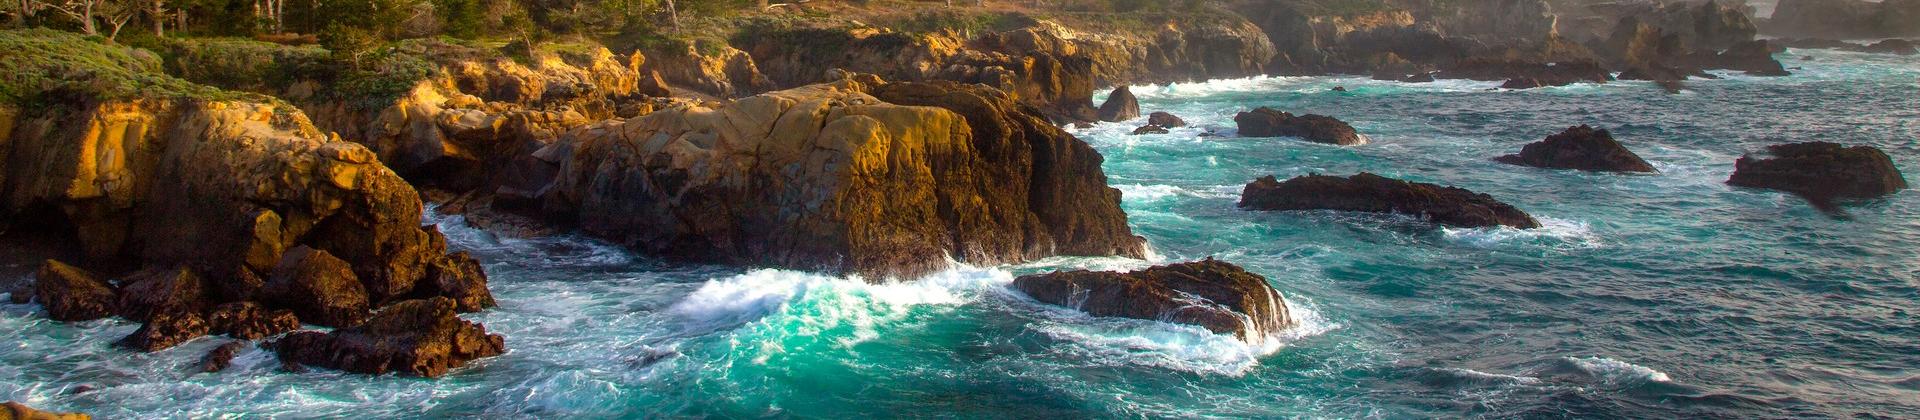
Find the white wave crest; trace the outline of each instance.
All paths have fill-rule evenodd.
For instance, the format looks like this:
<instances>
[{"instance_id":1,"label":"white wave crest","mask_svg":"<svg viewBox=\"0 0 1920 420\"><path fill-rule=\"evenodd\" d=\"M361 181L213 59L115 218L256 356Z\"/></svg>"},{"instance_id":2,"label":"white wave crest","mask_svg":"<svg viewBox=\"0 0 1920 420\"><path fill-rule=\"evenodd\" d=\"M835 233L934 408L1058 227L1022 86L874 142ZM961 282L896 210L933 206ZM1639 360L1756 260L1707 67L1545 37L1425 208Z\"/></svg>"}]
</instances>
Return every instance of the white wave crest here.
<instances>
[{"instance_id":1,"label":"white wave crest","mask_svg":"<svg viewBox=\"0 0 1920 420\"><path fill-rule=\"evenodd\" d=\"M1157 201L1175 197L1209 198L1214 199L1237 197L1237 191L1232 190L1240 186L1213 186L1196 190L1176 186L1160 184L1149 185L1137 184L1120 184L1112 186L1122 191L1122 200L1136 202L1146 202Z\"/></svg>"},{"instance_id":2,"label":"white wave crest","mask_svg":"<svg viewBox=\"0 0 1920 420\"><path fill-rule=\"evenodd\" d=\"M1590 249L1603 247L1603 243L1586 222L1546 217L1538 217L1541 227L1530 229L1521 229L1505 226L1470 228L1442 227L1441 233L1447 240L1472 246L1487 248L1514 245L1548 245L1557 248L1580 249Z\"/></svg>"},{"instance_id":3,"label":"white wave crest","mask_svg":"<svg viewBox=\"0 0 1920 420\"><path fill-rule=\"evenodd\" d=\"M1576 368L1587 374L1592 376L1609 385L1623 386L1654 382L1671 382L1671 378L1665 373L1646 367L1610 358L1609 357L1565 357L1566 361Z\"/></svg>"},{"instance_id":4,"label":"white wave crest","mask_svg":"<svg viewBox=\"0 0 1920 420\"><path fill-rule=\"evenodd\" d=\"M711 331L747 324L745 334L762 343L757 360L763 361L772 354L784 351L781 345L792 337L832 336L841 346L849 346L878 337L878 327L906 318L917 308L925 306L955 306L975 301L983 291L997 290L1012 281L1012 275L1006 270L960 266L913 281L872 284L857 276L841 277L787 270L763 269L721 279L710 280L667 310L695 332Z\"/></svg>"},{"instance_id":5,"label":"white wave crest","mask_svg":"<svg viewBox=\"0 0 1920 420\"><path fill-rule=\"evenodd\" d=\"M1096 317L1068 308L1041 304L1044 318L1029 327L1064 343L1061 350L1097 363L1119 365L1143 365L1198 373L1237 376L1245 374L1257 365L1261 357L1275 353L1293 343L1340 328L1339 324L1330 322L1309 307L1288 302L1288 307L1296 322L1295 326L1249 343L1227 334L1217 334L1198 326L1115 317Z\"/></svg>"}]
</instances>

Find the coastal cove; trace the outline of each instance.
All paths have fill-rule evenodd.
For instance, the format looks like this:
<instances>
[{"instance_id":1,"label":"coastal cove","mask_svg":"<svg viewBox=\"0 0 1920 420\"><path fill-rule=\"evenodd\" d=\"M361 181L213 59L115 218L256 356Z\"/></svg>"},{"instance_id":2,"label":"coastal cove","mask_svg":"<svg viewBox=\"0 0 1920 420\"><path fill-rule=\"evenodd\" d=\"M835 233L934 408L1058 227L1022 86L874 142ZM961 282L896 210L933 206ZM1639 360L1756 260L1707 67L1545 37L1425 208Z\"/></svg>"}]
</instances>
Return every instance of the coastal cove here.
<instances>
[{"instance_id":1,"label":"coastal cove","mask_svg":"<svg viewBox=\"0 0 1920 420\"><path fill-rule=\"evenodd\" d=\"M1502 81L1445 80L1410 84L1361 76L1264 76L1130 87L1141 112L1171 112L1187 122L1162 134L1130 134L1149 117L1063 128L1099 153L1107 185L1118 189L1127 227L1146 240L1145 258L1057 256L1001 265L956 265L907 281L874 283L854 274L707 264L652 256L580 232L520 237L487 231L428 202L425 221L445 235L447 252L468 251L483 267L497 307L460 315L504 337L507 351L429 379L328 370L284 371L271 350L247 347L224 372L199 373L200 357L225 340L200 339L148 354L112 347L140 324L117 318L66 323L50 320L40 304L0 303L0 331L17 338L0 352L0 399L108 418L244 416L311 417L820 417L937 415L959 417L1465 417L1920 417L1920 259L1920 192L1846 203L1846 218L1831 217L1789 193L1727 186L1736 158L1775 144L1816 140L1878 147L1906 174L1920 172L1920 57L1833 50L1789 49L1774 55L1793 75L1769 78L1716 69L1717 80L1690 80L1678 95L1646 80L1502 91ZM1035 301L1009 287L1017 276L1067 269L1127 270L1210 257L1233 262L1265 278L1283 294L1296 324L1258 347L1193 326L1096 316ZM1261 176L1361 173L1472 189L1526 210L1542 228L1444 228L1406 216L1323 211L1248 211L1236 207L1243 185ZM1492 159L1581 123L1604 129L1658 170L1652 174L1589 173L1506 165ZM1262 106L1340 118L1370 140L1355 147L1236 135L1234 115ZM39 260L7 259L8 271L26 283Z\"/></svg>"}]
</instances>

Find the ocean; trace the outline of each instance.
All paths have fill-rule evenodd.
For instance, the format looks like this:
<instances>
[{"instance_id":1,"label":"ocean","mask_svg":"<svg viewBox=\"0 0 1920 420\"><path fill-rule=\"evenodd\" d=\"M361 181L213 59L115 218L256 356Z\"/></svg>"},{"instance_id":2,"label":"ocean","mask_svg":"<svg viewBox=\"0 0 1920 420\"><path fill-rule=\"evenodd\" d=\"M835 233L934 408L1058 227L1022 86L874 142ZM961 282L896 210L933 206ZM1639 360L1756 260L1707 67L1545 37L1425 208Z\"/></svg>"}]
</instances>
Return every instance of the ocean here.
<instances>
[{"instance_id":1,"label":"ocean","mask_svg":"<svg viewBox=\"0 0 1920 420\"><path fill-rule=\"evenodd\" d=\"M224 373L195 373L198 357L225 340L206 338L147 355L109 347L138 326L119 318L70 324L48 320L38 305L0 304L0 398L110 418L212 417L509 418L600 417L1234 417L1387 418L1475 417L1920 417L1920 191L1847 205L1848 218L1830 218L1787 193L1726 187L1736 157L1771 144L1817 140L1880 147L1908 174L1920 173L1920 57L1793 49L1778 56L1795 75L1688 81L1690 90L1672 96L1650 83L1629 81L1516 91L1492 90L1499 82L1448 81L1411 85L1356 77L1270 77L1134 88L1144 112L1169 111L1193 124L1162 135L1129 135L1144 119L1071 130L1099 150L1135 231L1150 240L1152 258L1056 258L1015 266L960 265L924 279L883 283L794 271L672 263L582 237L501 238L467 227L458 216L432 215L456 247L483 260L500 307L466 316L505 336L509 352L433 380L329 371L283 372L268 351L248 349ZM1121 270L1208 257L1223 259L1264 275L1285 295L1302 325L1256 347L1191 326L1097 317L1029 300L1006 286L1018 275L1074 268ZM1235 207L1241 186L1257 177L1362 172L1468 188L1513 204L1542 220L1543 229L1443 228L1403 216L1326 212L1251 212ZM1651 176L1587 173L1503 165L1490 160L1579 123L1604 128L1660 170ZM1373 141L1342 148L1285 138L1237 138L1231 116L1258 106L1340 117Z\"/></svg>"}]
</instances>

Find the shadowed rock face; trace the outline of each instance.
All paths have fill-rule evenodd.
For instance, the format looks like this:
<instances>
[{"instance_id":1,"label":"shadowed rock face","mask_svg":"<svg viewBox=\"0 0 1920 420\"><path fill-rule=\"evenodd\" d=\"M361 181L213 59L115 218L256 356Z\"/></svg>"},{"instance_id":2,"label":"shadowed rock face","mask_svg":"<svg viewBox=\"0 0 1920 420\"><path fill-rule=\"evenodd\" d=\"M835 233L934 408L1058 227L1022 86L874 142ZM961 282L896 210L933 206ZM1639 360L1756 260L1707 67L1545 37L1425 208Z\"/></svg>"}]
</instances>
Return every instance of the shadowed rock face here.
<instances>
[{"instance_id":1,"label":"shadowed rock face","mask_svg":"<svg viewBox=\"0 0 1920 420\"><path fill-rule=\"evenodd\" d=\"M202 372L218 372L224 370L231 365L232 360L251 343L246 341L230 341L211 350L202 357L200 364Z\"/></svg>"},{"instance_id":2,"label":"shadowed rock face","mask_svg":"<svg viewBox=\"0 0 1920 420\"><path fill-rule=\"evenodd\" d=\"M1188 125L1185 121L1179 117L1167 112L1154 112L1149 115L1148 124L1165 128L1169 128L1182 127Z\"/></svg>"},{"instance_id":3,"label":"shadowed rock face","mask_svg":"<svg viewBox=\"0 0 1920 420\"><path fill-rule=\"evenodd\" d=\"M91 272L49 259L37 270L34 296L46 309L51 319L62 321L82 321L102 318L112 315L116 306L114 289Z\"/></svg>"},{"instance_id":4,"label":"shadowed rock face","mask_svg":"<svg viewBox=\"0 0 1920 420\"><path fill-rule=\"evenodd\" d=\"M1768 156L1744 156L1736 161L1735 173L1725 182L1734 186L1775 189L1801 195L1820 207L1831 208L1833 200L1876 198L1907 188L1907 183L1889 156L1875 147L1863 146L1849 147L1829 142L1809 142L1777 145L1768 147Z\"/></svg>"},{"instance_id":5,"label":"shadowed rock face","mask_svg":"<svg viewBox=\"0 0 1920 420\"><path fill-rule=\"evenodd\" d=\"M1305 175L1282 182L1271 176L1261 178L1245 186L1239 207L1254 210L1329 210L1408 214L1428 219L1436 223L1464 227L1510 226L1517 228L1535 228L1541 226L1531 216L1512 206L1486 195L1459 188L1391 179L1364 172L1347 178L1319 175Z\"/></svg>"},{"instance_id":6,"label":"shadowed rock face","mask_svg":"<svg viewBox=\"0 0 1920 420\"><path fill-rule=\"evenodd\" d=\"M504 350L503 337L497 334L488 334L480 324L458 318L455 312L456 303L447 297L399 302L385 308L361 325L329 332L303 331L291 334L270 345L283 361L370 374L397 373L425 377L436 377L476 359L501 354Z\"/></svg>"},{"instance_id":7,"label":"shadowed rock face","mask_svg":"<svg viewBox=\"0 0 1920 420\"><path fill-rule=\"evenodd\" d=\"M564 156L542 207L549 216L575 220L582 230L657 254L688 259L866 274L877 280L886 276L913 277L946 267L947 256L971 263L986 264L1025 261L1053 255L1143 255L1143 240L1132 235L1119 208L1119 192L1106 186L1097 151L1051 124L1037 110L988 87L944 82L884 84L871 76L765 94L728 103L683 107L581 130L541 152Z\"/></svg>"},{"instance_id":8,"label":"shadowed rock face","mask_svg":"<svg viewBox=\"0 0 1920 420\"><path fill-rule=\"evenodd\" d=\"M1297 137L1313 142L1343 145L1355 145L1367 143L1366 137L1358 134L1350 125L1332 117L1313 114L1298 116L1266 107L1261 107L1251 111L1238 113L1234 118L1241 137Z\"/></svg>"},{"instance_id":9,"label":"shadowed rock face","mask_svg":"<svg viewBox=\"0 0 1920 420\"><path fill-rule=\"evenodd\" d=\"M1098 109L1098 117L1101 121L1116 122L1139 118L1139 106L1137 98L1132 94L1127 86L1119 86L1114 89L1106 100Z\"/></svg>"},{"instance_id":10,"label":"shadowed rock face","mask_svg":"<svg viewBox=\"0 0 1920 420\"><path fill-rule=\"evenodd\" d=\"M1549 136L1545 140L1525 145L1520 153L1498 157L1496 161L1509 164L1559 169L1573 169L1590 171L1635 172L1656 172L1651 165L1615 141L1607 130L1582 125L1569 128L1561 133Z\"/></svg>"},{"instance_id":11,"label":"shadowed rock face","mask_svg":"<svg viewBox=\"0 0 1920 420\"><path fill-rule=\"evenodd\" d=\"M1833 38L1839 39L1905 37L1920 36L1920 1L1912 0L1863 1L1858 0L1780 0L1768 22L1762 28L1765 33L1788 36Z\"/></svg>"},{"instance_id":12,"label":"shadowed rock face","mask_svg":"<svg viewBox=\"0 0 1920 420\"><path fill-rule=\"evenodd\" d=\"M74 413L63 413L40 411L12 400L0 405L0 419L39 420L87 420L92 418L86 414Z\"/></svg>"},{"instance_id":13,"label":"shadowed rock face","mask_svg":"<svg viewBox=\"0 0 1920 420\"><path fill-rule=\"evenodd\" d=\"M1201 261L1159 266L1132 272L1098 272L1081 270L1021 276L1011 286L1041 302L1074 308L1096 316L1134 318L1200 326L1216 333L1234 335L1244 341L1257 343L1282 330L1292 327L1295 323L1281 294L1269 285L1265 278L1229 263L1210 259Z\"/></svg>"}]
</instances>

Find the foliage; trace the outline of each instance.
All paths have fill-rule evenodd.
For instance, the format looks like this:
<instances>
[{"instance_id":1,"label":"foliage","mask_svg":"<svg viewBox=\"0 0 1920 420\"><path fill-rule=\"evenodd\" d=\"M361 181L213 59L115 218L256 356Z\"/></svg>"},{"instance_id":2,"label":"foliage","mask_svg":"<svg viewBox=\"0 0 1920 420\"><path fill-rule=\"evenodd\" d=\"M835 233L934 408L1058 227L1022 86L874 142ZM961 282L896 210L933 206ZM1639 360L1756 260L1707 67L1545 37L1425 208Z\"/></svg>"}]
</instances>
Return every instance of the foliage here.
<instances>
[{"instance_id":1,"label":"foliage","mask_svg":"<svg viewBox=\"0 0 1920 420\"><path fill-rule=\"evenodd\" d=\"M0 51L7 51L8 58L0 61L0 102L31 108L75 101L110 99L143 99L195 98L214 100L225 100L247 98L268 100L260 97L193 83L164 74L160 57L148 51L125 46L108 44L73 33L42 28L0 31Z\"/></svg>"}]
</instances>

